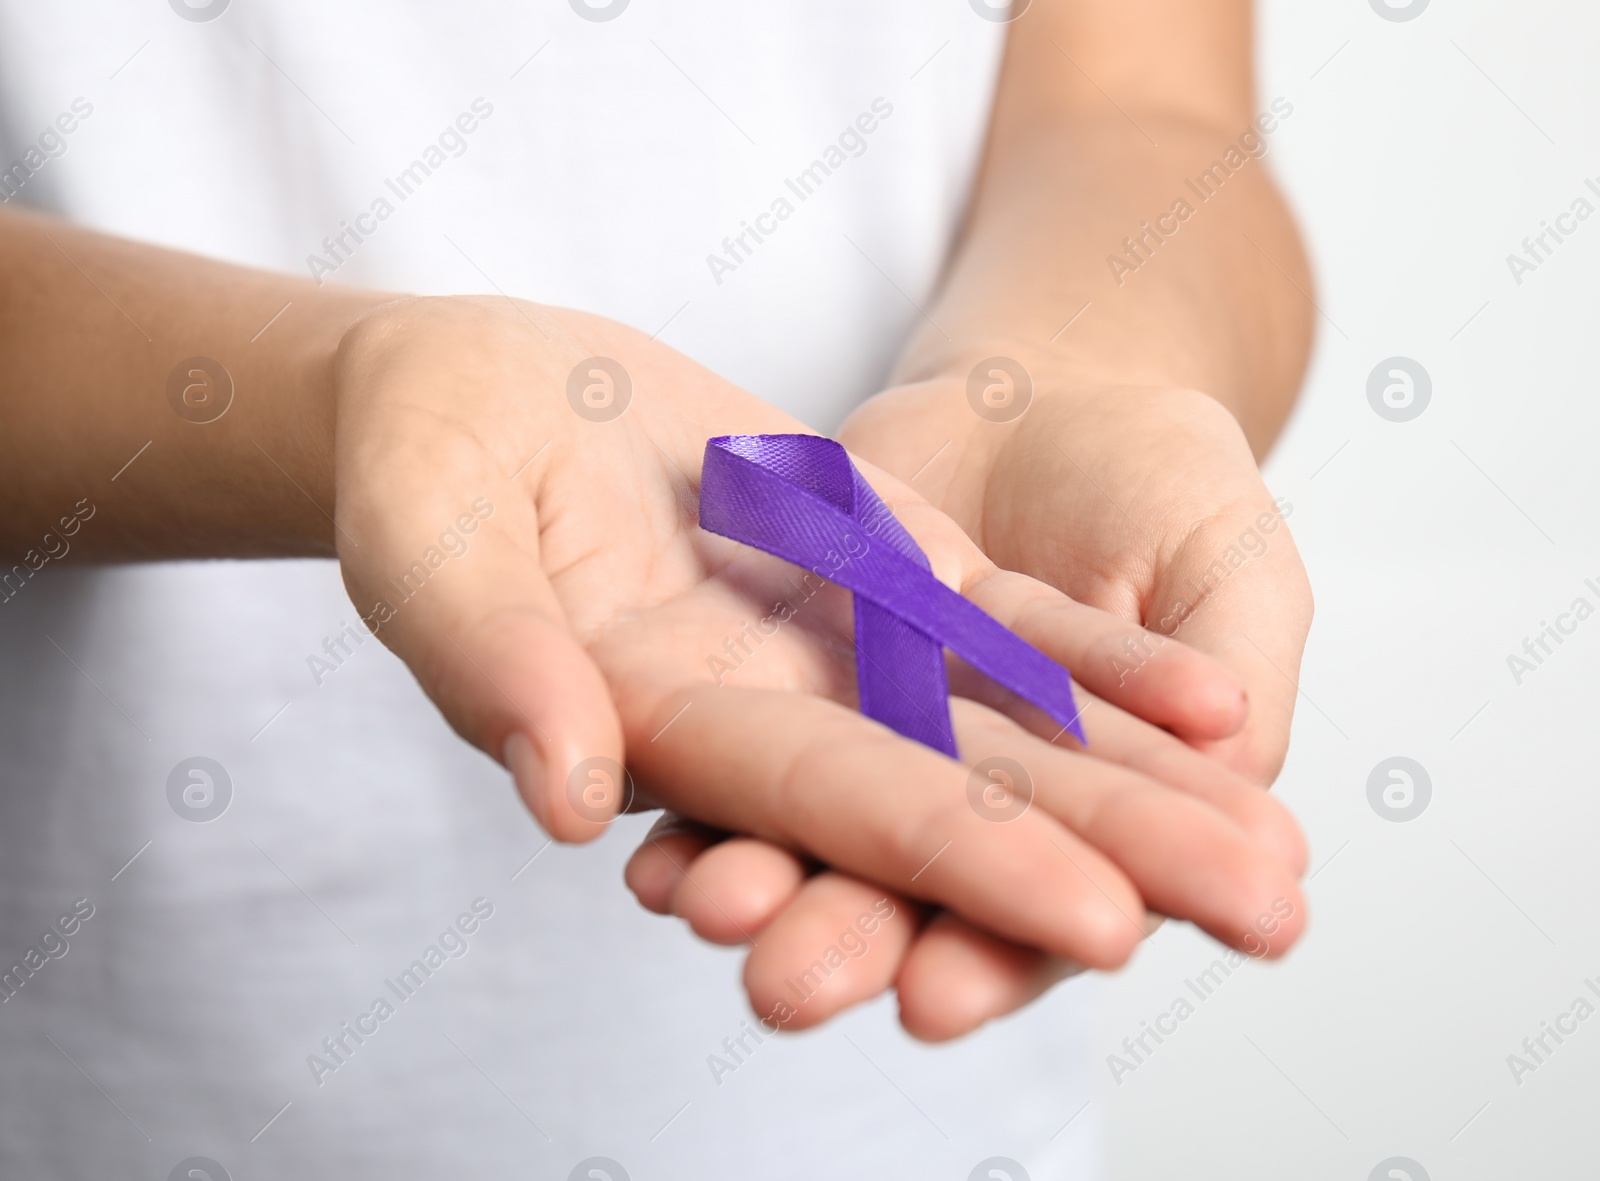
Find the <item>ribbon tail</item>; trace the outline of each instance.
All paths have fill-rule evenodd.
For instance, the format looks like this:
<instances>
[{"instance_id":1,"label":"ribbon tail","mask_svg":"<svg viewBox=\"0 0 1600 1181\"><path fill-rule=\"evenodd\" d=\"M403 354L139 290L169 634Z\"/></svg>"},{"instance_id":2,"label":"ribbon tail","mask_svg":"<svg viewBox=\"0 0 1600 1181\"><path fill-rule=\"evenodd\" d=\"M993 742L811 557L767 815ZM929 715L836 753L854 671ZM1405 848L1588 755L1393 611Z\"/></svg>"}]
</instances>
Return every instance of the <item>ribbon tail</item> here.
<instances>
[{"instance_id":1,"label":"ribbon tail","mask_svg":"<svg viewBox=\"0 0 1600 1181\"><path fill-rule=\"evenodd\" d=\"M861 712L903 735L954 758L959 757L949 710L949 686L942 647L894 614L858 595L855 604L858 694Z\"/></svg>"},{"instance_id":2,"label":"ribbon tail","mask_svg":"<svg viewBox=\"0 0 1600 1181\"><path fill-rule=\"evenodd\" d=\"M940 625L935 638L978 671L1002 687L1036 705L1082 744L1088 746L1068 670L1015 634L976 605L942 584L938 584Z\"/></svg>"}]
</instances>

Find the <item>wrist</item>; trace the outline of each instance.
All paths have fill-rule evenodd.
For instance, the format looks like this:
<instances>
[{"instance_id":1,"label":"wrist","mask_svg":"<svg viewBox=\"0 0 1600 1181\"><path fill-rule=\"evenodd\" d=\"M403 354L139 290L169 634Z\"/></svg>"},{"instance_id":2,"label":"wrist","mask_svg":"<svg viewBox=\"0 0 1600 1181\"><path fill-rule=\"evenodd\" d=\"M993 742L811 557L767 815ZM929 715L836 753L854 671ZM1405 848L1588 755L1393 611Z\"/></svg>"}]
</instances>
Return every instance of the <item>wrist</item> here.
<instances>
[{"instance_id":1,"label":"wrist","mask_svg":"<svg viewBox=\"0 0 1600 1181\"><path fill-rule=\"evenodd\" d=\"M954 379L966 380L981 363L999 357L1021 365L1038 385L1055 394L1088 385L1173 384L1156 375L1143 373L1139 365L1122 358L1107 357L1101 353L1009 334L968 335L949 340L928 340L926 335L898 360L890 381L895 385Z\"/></svg>"},{"instance_id":2,"label":"wrist","mask_svg":"<svg viewBox=\"0 0 1600 1181\"><path fill-rule=\"evenodd\" d=\"M215 454L234 466L234 475L218 483L236 502L236 509L213 521L207 551L240 556L332 556L335 551L335 465L339 353L349 332L373 309L391 298L362 291L329 288L293 300L279 320L249 346L223 359L232 372L236 391L236 412L219 420Z\"/></svg>"},{"instance_id":3,"label":"wrist","mask_svg":"<svg viewBox=\"0 0 1600 1181\"><path fill-rule=\"evenodd\" d=\"M924 332L895 366L894 382L959 381L972 383L975 399L994 382L997 365L1012 372L1012 382L1021 385L1033 399L1082 404L1114 397L1137 403L1141 393L1160 401L1172 401L1171 395L1202 396L1240 426L1259 460L1280 432L1293 401L1293 388L1281 390L1258 371L1236 371L1216 358L1195 353L1180 341L1163 336L1127 338L1123 328L1093 323L1095 310L1087 306L1082 322L1072 319L1059 340L1042 344L1036 339L998 333L975 334L953 340L932 338Z\"/></svg>"},{"instance_id":4,"label":"wrist","mask_svg":"<svg viewBox=\"0 0 1600 1181\"><path fill-rule=\"evenodd\" d=\"M998 476L1015 477L1018 469L1043 470L1125 450L1194 446L1189 460L1254 473L1255 464L1242 429L1230 410L1207 393L1178 385L1132 380L1127 374L1018 342L995 338L973 347L952 347L939 359L924 355L914 366L903 364L896 376L906 380L869 400L847 422L840 436L849 448L913 485L917 492L961 522L973 536ZM1045 469L1038 465L1040 447L1055 455Z\"/></svg>"},{"instance_id":5,"label":"wrist","mask_svg":"<svg viewBox=\"0 0 1600 1181\"><path fill-rule=\"evenodd\" d=\"M1045 424L1069 424L1075 415L1092 412L1097 417L1120 411L1147 418L1153 427L1166 409L1188 414L1181 404L1202 400L1223 411L1222 405L1201 392L1143 375L1099 357L1084 356L1019 338L994 336L978 340L952 341L905 356L896 367L889 387L861 407L845 428L858 437L870 459L882 436L910 431L914 440L932 439L951 453L965 452L969 463L988 467L1017 432Z\"/></svg>"}]
</instances>

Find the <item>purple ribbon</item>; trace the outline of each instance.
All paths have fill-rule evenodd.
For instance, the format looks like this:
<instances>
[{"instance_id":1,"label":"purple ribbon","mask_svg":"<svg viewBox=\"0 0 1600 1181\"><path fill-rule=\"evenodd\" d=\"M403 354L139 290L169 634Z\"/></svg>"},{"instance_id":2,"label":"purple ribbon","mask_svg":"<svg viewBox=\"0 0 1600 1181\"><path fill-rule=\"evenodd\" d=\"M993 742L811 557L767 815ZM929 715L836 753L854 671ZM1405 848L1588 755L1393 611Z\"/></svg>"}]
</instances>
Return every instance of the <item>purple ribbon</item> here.
<instances>
[{"instance_id":1,"label":"purple ribbon","mask_svg":"<svg viewBox=\"0 0 1600 1181\"><path fill-rule=\"evenodd\" d=\"M943 652L946 647L1001 686L1035 704L1081 742L1085 741L1068 671L933 576L925 554L855 468L844 448L835 441L810 434L712 437L707 443L701 477L700 527L805 567L853 592L860 712L952 758L958 757L949 710L949 689Z\"/></svg>"}]
</instances>

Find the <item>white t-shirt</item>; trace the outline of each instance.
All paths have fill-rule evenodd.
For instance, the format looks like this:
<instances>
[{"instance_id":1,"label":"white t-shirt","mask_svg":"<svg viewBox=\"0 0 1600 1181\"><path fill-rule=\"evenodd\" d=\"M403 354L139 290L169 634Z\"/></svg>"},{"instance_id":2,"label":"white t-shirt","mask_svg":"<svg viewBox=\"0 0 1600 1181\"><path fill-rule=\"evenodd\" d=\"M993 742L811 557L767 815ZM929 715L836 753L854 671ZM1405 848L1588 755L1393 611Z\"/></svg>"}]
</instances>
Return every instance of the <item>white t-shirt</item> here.
<instances>
[{"instance_id":1,"label":"white t-shirt","mask_svg":"<svg viewBox=\"0 0 1600 1181\"><path fill-rule=\"evenodd\" d=\"M232 1177L548 1177L629 1175L634 1178L963 1178L988 1157L1014 1158L1036 1179L1089 1175L1094 1134L1083 1063L1082 981L952 1047L927 1048L906 1038L885 999L811 1034L756 1041L738 983L739 952L711 948L633 903L619 870L648 820L627 818L594 847L548 847L498 767L453 737L400 663L371 641L318 684L307 660L354 615L332 563L305 561L85 569L51 561L0 605L0 1175L45 1178L211 1176L218 1161ZM596 311L639 326L817 426L829 429L878 384L933 284L963 207L980 147L1004 29L963 0L614 2L498 0L468 6L252 0L40 3L0 0L0 194L126 236L339 282L424 292L502 291Z\"/></svg>"}]
</instances>

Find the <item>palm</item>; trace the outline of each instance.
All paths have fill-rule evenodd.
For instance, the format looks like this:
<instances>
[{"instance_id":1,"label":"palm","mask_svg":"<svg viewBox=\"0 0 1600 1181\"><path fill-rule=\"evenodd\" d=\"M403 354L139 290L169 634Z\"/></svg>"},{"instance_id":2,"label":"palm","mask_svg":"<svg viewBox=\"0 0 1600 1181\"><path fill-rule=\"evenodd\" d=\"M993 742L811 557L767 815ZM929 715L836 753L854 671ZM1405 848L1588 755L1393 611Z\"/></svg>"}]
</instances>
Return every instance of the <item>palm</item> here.
<instances>
[{"instance_id":1,"label":"palm","mask_svg":"<svg viewBox=\"0 0 1600 1181\"><path fill-rule=\"evenodd\" d=\"M706 683L812 694L847 703L852 695L848 602L788 564L705 533L697 527L698 479L705 439L719 434L799 433L804 426L669 350L611 322L584 320L583 348L619 359L631 377L632 397L625 411L609 421L590 421L565 404L535 409L529 437L544 432L556 441L527 472L529 518L537 518L541 562L569 625L616 691L625 697L685 693ZM972 555L941 552L965 544L958 531L933 525L931 541L947 569Z\"/></svg>"},{"instance_id":2,"label":"palm","mask_svg":"<svg viewBox=\"0 0 1600 1181\"><path fill-rule=\"evenodd\" d=\"M385 339L383 360L360 367L342 407L341 434L365 443L341 468L340 518L344 575L358 606L385 593L395 570L426 549L461 507L480 498L494 508L490 528L504 544L485 554L481 545L443 574L470 571L490 584L489 626L516 619L531 605L549 612L591 657L618 699L638 703L703 685L728 658L724 645L771 612L793 568L704 533L695 526L698 475L705 439L716 434L800 431L801 425L644 335L602 318L492 301L461 316L453 305L426 308ZM782 635L762 644L762 659L741 672L742 683L845 697L836 614L818 594ZM433 631L440 622L406 604L384 637L404 651L410 631ZM545 601L530 603L511 566L536 567ZM572 373L600 393L586 400L568 393ZM483 742L474 719L451 717L466 737ZM449 715L454 694L440 702Z\"/></svg>"}]
</instances>

